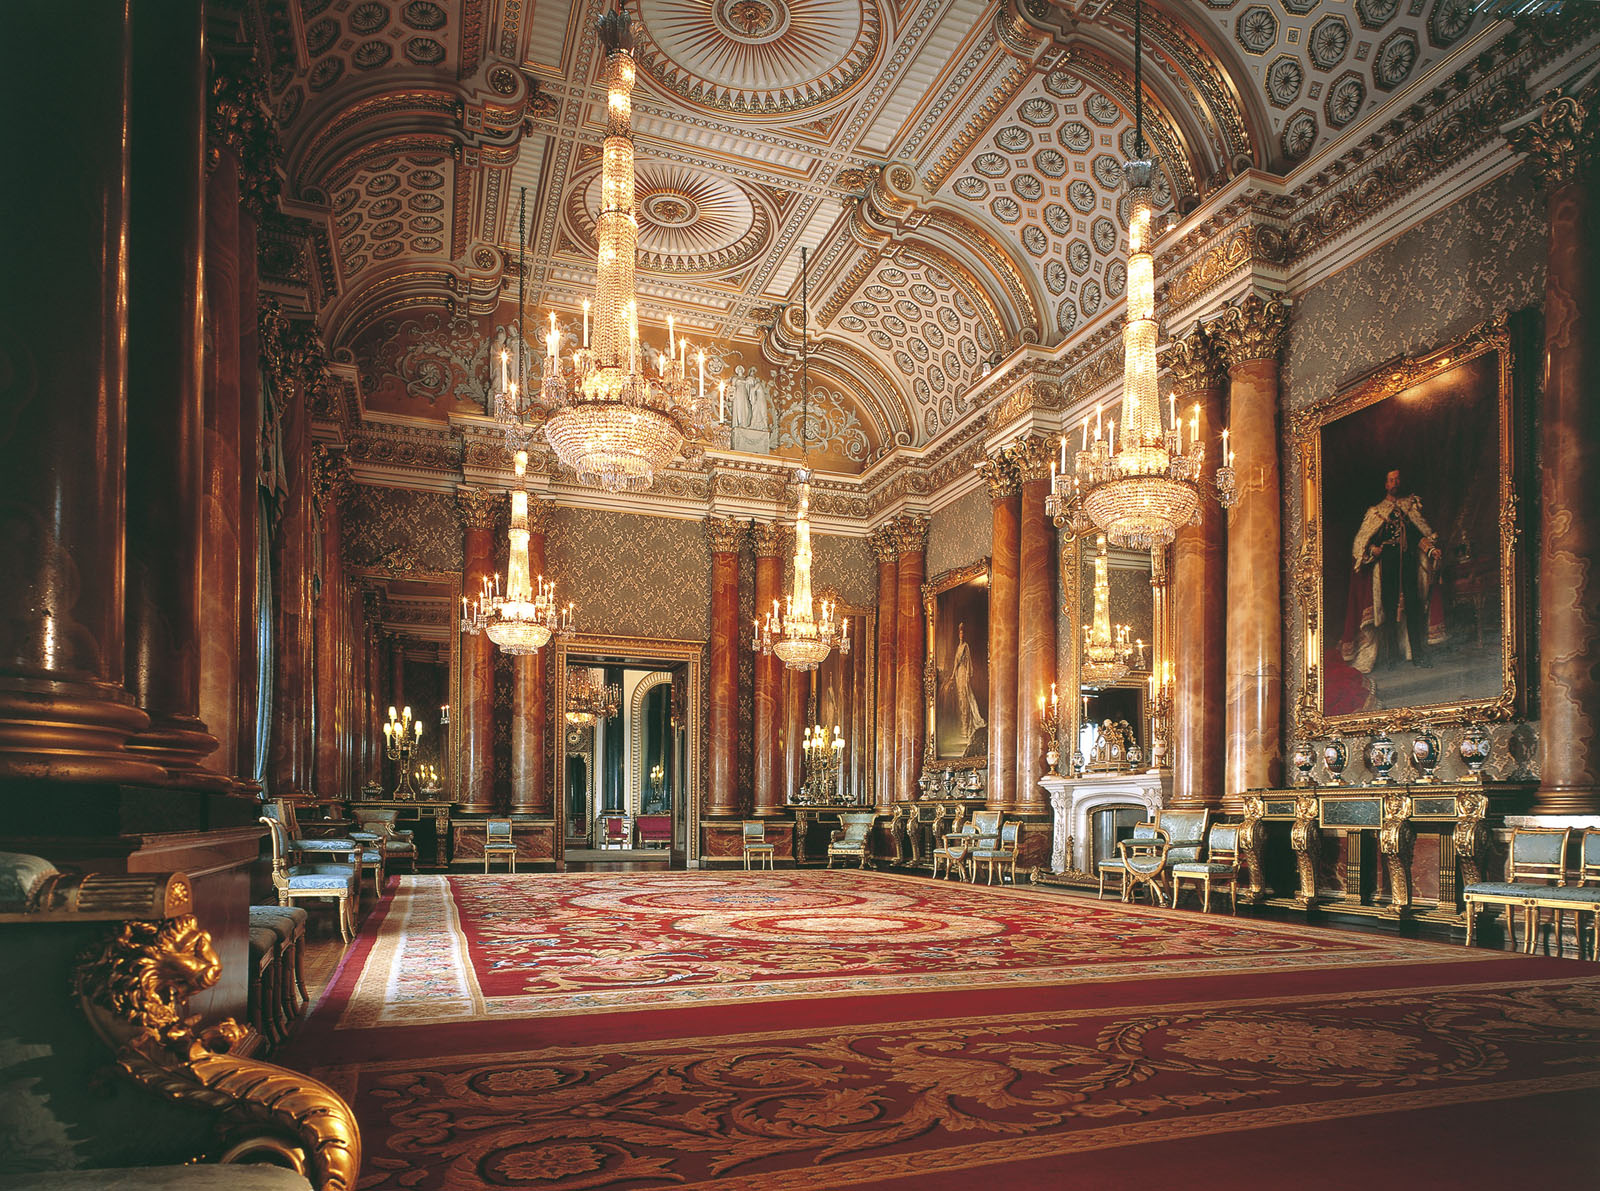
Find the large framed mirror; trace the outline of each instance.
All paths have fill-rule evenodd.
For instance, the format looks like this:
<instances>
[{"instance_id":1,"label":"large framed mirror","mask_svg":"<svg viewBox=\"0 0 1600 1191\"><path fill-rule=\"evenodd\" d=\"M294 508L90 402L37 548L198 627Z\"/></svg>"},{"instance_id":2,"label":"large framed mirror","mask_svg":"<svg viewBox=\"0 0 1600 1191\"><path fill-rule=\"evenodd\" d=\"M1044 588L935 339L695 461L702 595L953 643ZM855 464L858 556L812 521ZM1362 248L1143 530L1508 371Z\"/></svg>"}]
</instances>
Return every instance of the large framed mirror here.
<instances>
[{"instance_id":1,"label":"large framed mirror","mask_svg":"<svg viewBox=\"0 0 1600 1191\"><path fill-rule=\"evenodd\" d=\"M851 651L845 656L835 649L814 672L786 671L785 682L799 682L804 704L799 772L789 792L789 802L816 805L871 806L875 801L876 610L844 603L831 591L824 591L818 597L836 603L839 616L850 618ZM805 728L810 728L811 747L806 746Z\"/></svg>"}]
</instances>

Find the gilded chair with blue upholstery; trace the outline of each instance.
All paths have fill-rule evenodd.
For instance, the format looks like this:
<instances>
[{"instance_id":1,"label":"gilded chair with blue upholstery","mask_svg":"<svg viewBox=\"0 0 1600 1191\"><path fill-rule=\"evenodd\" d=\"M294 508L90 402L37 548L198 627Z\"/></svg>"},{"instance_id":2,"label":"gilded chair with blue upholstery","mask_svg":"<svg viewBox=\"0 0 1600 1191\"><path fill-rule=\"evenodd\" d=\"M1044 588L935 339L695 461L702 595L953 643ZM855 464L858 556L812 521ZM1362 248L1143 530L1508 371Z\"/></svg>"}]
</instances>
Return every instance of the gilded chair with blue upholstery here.
<instances>
[{"instance_id":1,"label":"gilded chair with blue upholstery","mask_svg":"<svg viewBox=\"0 0 1600 1191\"><path fill-rule=\"evenodd\" d=\"M764 859L769 870L775 868L775 845L766 839L766 823L761 820L744 820L742 824L742 853L745 870L752 870L752 859L758 863Z\"/></svg>"},{"instance_id":2,"label":"gilded chair with blue upholstery","mask_svg":"<svg viewBox=\"0 0 1600 1191\"><path fill-rule=\"evenodd\" d=\"M403 830L398 827L399 810L391 808L370 808L353 811L361 830L351 832L351 838L377 848L383 853L386 862L407 861L413 874L417 871L418 851L413 830Z\"/></svg>"},{"instance_id":3,"label":"gilded chair with blue upholstery","mask_svg":"<svg viewBox=\"0 0 1600 1191\"><path fill-rule=\"evenodd\" d=\"M998 836L986 837L979 840L970 855L974 881L979 863L987 866L986 884L994 884L996 870L1000 870L1000 883L1005 884L1008 875L1011 883L1015 885L1015 868L1022 826L1020 821L1008 821L1000 826Z\"/></svg>"},{"instance_id":4,"label":"gilded chair with blue upholstery","mask_svg":"<svg viewBox=\"0 0 1600 1191\"><path fill-rule=\"evenodd\" d=\"M514 838L513 825L511 819L490 819L485 822L485 837L483 847L484 870L487 874L492 858L506 859L509 864L508 872L515 873L517 858L517 845Z\"/></svg>"},{"instance_id":5,"label":"gilded chair with blue upholstery","mask_svg":"<svg viewBox=\"0 0 1600 1191\"><path fill-rule=\"evenodd\" d=\"M1554 895L1565 879L1565 856L1571 835L1571 828L1516 828L1512 835L1506 881L1469 883L1463 891L1466 921L1466 946L1472 946L1476 918L1481 909L1496 906L1504 907L1506 927L1512 950L1516 949L1515 918L1520 914L1524 920L1526 931L1526 950L1533 950L1537 905L1541 899ZM1557 915L1558 939L1560 921Z\"/></svg>"},{"instance_id":6,"label":"gilded chair with blue upholstery","mask_svg":"<svg viewBox=\"0 0 1600 1191\"><path fill-rule=\"evenodd\" d=\"M974 850L984 843L992 847L997 839L1003 812L986 810L975 812L970 821L963 823L955 830L943 834L940 846L932 851L933 877L938 878L942 866L946 874L970 880L975 876L975 867L969 870L969 860Z\"/></svg>"},{"instance_id":7,"label":"gilded chair with blue upholstery","mask_svg":"<svg viewBox=\"0 0 1600 1191\"><path fill-rule=\"evenodd\" d=\"M1219 824L1211 827L1207 841L1207 858L1203 860L1180 860L1170 864L1173 906L1177 905L1183 882L1194 881L1202 901L1202 912L1209 912L1212 886L1225 887L1229 890L1232 913L1237 914L1237 889L1241 860L1238 844L1239 824Z\"/></svg>"},{"instance_id":8,"label":"gilded chair with blue upholstery","mask_svg":"<svg viewBox=\"0 0 1600 1191\"><path fill-rule=\"evenodd\" d=\"M1558 958L1562 952L1563 943L1561 934L1562 914L1570 909L1574 916L1574 936L1579 958L1583 958L1583 915L1588 912L1594 916L1594 954L1600 962L1600 829L1584 829L1581 841L1577 882L1540 889L1533 897L1534 904L1529 907L1530 925L1528 950L1533 950L1540 909L1553 910Z\"/></svg>"},{"instance_id":9,"label":"gilded chair with blue upholstery","mask_svg":"<svg viewBox=\"0 0 1600 1191\"><path fill-rule=\"evenodd\" d=\"M1122 899L1127 901L1128 891L1128 880L1126 867L1119 848L1117 854L1100 860L1097 866L1099 881L1097 900L1102 899L1108 874L1115 874L1119 881L1119 892ZM1135 841L1152 841L1158 838L1157 829L1154 823L1148 822L1134 825L1131 838Z\"/></svg>"},{"instance_id":10,"label":"gilded chair with blue upholstery","mask_svg":"<svg viewBox=\"0 0 1600 1191\"><path fill-rule=\"evenodd\" d=\"M375 896L381 896L384 876L384 855L377 843L378 836L369 832L355 831L344 837L315 838L303 837L292 802L284 799L266 801L263 808L264 814L275 819L285 827L290 844L289 859L293 862L327 861L357 863L363 871L373 874Z\"/></svg>"},{"instance_id":11,"label":"gilded chair with blue upholstery","mask_svg":"<svg viewBox=\"0 0 1600 1191\"><path fill-rule=\"evenodd\" d=\"M359 900L359 868L354 863L339 863L327 860L310 863L289 863L293 852L287 827L280 819L263 814L260 821L268 827L272 853L272 878L281 907L300 900L331 899L337 902L340 931L346 944L353 938L355 925L355 907Z\"/></svg>"},{"instance_id":12,"label":"gilded chair with blue upholstery","mask_svg":"<svg viewBox=\"0 0 1600 1191\"><path fill-rule=\"evenodd\" d=\"M876 818L875 814L848 813L840 815L841 829L833 834L827 849L828 859L827 867L832 869L835 858L856 858L862 870L866 867L867 852L870 845L870 834Z\"/></svg>"}]
</instances>

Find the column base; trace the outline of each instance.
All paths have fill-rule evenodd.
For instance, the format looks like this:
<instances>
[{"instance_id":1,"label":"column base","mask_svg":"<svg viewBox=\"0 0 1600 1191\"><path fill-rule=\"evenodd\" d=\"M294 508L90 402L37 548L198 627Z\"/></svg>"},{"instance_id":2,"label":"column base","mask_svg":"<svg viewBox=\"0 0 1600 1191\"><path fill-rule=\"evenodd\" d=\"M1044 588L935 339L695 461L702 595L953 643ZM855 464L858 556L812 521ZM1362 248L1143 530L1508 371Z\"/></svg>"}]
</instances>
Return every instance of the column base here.
<instances>
[{"instance_id":1,"label":"column base","mask_svg":"<svg viewBox=\"0 0 1600 1191\"><path fill-rule=\"evenodd\" d=\"M166 772L159 764L127 750L128 739L148 726L150 717L129 702L122 688L99 684L13 679L0 686L0 778L142 783L164 781Z\"/></svg>"},{"instance_id":2,"label":"column base","mask_svg":"<svg viewBox=\"0 0 1600 1191\"><path fill-rule=\"evenodd\" d=\"M159 764L165 772L168 784L185 788L204 790L232 790L233 779L205 768L202 761L217 750L219 743L198 718L189 716L169 716L152 721L150 727L132 737L126 745L129 751Z\"/></svg>"},{"instance_id":3,"label":"column base","mask_svg":"<svg viewBox=\"0 0 1600 1191\"><path fill-rule=\"evenodd\" d=\"M1528 812L1532 815L1587 815L1600 814L1600 786L1555 786L1541 785L1534 798Z\"/></svg>"}]
</instances>

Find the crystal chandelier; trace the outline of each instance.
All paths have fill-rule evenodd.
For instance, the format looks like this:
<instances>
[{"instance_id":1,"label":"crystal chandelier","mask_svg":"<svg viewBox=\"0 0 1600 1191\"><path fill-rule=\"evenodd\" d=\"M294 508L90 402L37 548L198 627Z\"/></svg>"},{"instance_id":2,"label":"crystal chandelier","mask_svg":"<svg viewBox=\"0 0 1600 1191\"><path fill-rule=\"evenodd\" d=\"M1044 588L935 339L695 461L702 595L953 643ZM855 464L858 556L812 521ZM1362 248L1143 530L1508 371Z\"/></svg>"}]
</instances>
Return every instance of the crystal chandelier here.
<instances>
[{"instance_id":1,"label":"crystal chandelier","mask_svg":"<svg viewBox=\"0 0 1600 1191\"><path fill-rule=\"evenodd\" d=\"M539 575L536 588L529 574L528 492L525 483L528 454L519 451L515 457L515 470L520 485L511 492L511 518L509 532L509 554L505 588L502 594L499 574L484 578L482 592L475 601L462 597L462 631L473 634L483 632L508 655L530 655L545 645L555 633L567 634L573 627L573 604L560 609L555 602L554 585Z\"/></svg>"},{"instance_id":2,"label":"crystal chandelier","mask_svg":"<svg viewBox=\"0 0 1600 1191\"><path fill-rule=\"evenodd\" d=\"M601 208L596 221L597 269L594 307L585 299L582 343L563 359L556 318L552 312L540 385L544 435L562 465L576 473L579 482L613 491L641 491L650 488L656 476L681 456L693 463L711 439L714 410L705 400L705 352L695 352L698 385L689 382L690 349L669 315L667 351L657 352L652 365L640 341L635 281L638 230L635 209L634 149L631 131L631 93L635 75L630 15L622 7L599 18L599 33L606 50L608 121L602 156Z\"/></svg>"},{"instance_id":3,"label":"crystal chandelier","mask_svg":"<svg viewBox=\"0 0 1600 1191\"><path fill-rule=\"evenodd\" d=\"M1109 610L1108 558L1106 537L1103 533L1098 539L1098 552L1094 561L1094 610L1091 624L1083 626L1084 642L1080 675L1082 686L1096 689L1115 684L1130 673L1136 652L1129 625L1112 625Z\"/></svg>"},{"instance_id":4,"label":"crystal chandelier","mask_svg":"<svg viewBox=\"0 0 1600 1191\"><path fill-rule=\"evenodd\" d=\"M809 393L807 361L808 289L806 266L807 248L801 247L802 308L801 371L802 412L801 429L802 465L796 472L797 493L796 542L791 593L781 615L776 598L771 610L757 626L752 646L764 655L776 654L790 670L813 671L837 645L841 655L848 655L850 646L848 617L839 622L833 602L813 600L811 569L812 557L809 520L809 483L812 473L805 465L808 447Z\"/></svg>"},{"instance_id":5,"label":"crystal chandelier","mask_svg":"<svg viewBox=\"0 0 1600 1191\"><path fill-rule=\"evenodd\" d=\"M603 719L610 719L619 712L621 701L621 689L619 685L597 683L590 668L572 667L567 670L567 695L565 717L568 724L578 727L588 727Z\"/></svg>"},{"instance_id":6,"label":"crystal chandelier","mask_svg":"<svg viewBox=\"0 0 1600 1191\"><path fill-rule=\"evenodd\" d=\"M1204 449L1199 442L1198 405L1195 411L1187 444L1174 397L1165 426L1157 388L1154 264L1151 249L1156 159L1147 155L1142 129L1142 3L1135 3L1135 159L1124 164L1129 204L1129 246L1126 323L1123 336L1125 360L1122 433L1119 441L1115 417L1105 426L1097 407L1092 442L1086 416L1075 475L1068 476L1064 436L1060 469L1054 475L1050 510L1060 524L1073 523L1078 530L1097 529L1118 546L1152 551L1172 543L1180 527L1197 521L1204 490L1201 483ZM1216 497L1225 508L1234 500L1233 460L1224 430L1221 463L1216 475Z\"/></svg>"}]
</instances>

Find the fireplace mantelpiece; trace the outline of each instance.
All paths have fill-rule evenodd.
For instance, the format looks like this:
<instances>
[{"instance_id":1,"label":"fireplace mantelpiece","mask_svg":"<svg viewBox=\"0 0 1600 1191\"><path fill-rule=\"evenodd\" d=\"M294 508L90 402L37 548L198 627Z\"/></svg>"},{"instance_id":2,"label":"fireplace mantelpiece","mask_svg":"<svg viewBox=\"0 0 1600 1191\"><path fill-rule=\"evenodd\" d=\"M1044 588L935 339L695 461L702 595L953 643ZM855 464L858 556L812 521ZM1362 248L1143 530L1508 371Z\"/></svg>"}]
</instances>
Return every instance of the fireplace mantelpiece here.
<instances>
[{"instance_id":1,"label":"fireplace mantelpiece","mask_svg":"<svg viewBox=\"0 0 1600 1191\"><path fill-rule=\"evenodd\" d=\"M1069 871L1091 872L1090 817L1096 810L1116 806L1140 805L1153 818L1154 812L1165 805L1171 793L1170 771L1089 775L1079 778L1047 776L1039 784L1048 791L1053 812L1051 871L1057 873ZM1068 855L1069 840L1073 852Z\"/></svg>"}]
</instances>

